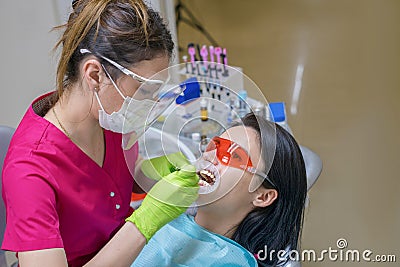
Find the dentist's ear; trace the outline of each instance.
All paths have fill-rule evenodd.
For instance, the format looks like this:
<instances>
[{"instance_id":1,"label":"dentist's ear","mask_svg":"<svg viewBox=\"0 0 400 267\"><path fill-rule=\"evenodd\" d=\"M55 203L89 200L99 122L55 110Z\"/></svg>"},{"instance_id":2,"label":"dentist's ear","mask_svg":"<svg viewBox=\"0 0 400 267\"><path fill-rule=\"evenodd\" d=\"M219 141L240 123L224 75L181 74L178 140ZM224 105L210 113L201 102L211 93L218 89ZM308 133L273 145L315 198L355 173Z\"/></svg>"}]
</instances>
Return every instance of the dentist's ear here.
<instances>
[{"instance_id":1,"label":"dentist's ear","mask_svg":"<svg viewBox=\"0 0 400 267\"><path fill-rule=\"evenodd\" d=\"M102 66L101 66L100 62L94 59L90 59L86 61L85 61L82 68L82 73L83 79L85 79L87 83L89 88L98 88L101 83L103 78L101 74L102 70Z\"/></svg>"},{"instance_id":2,"label":"dentist's ear","mask_svg":"<svg viewBox=\"0 0 400 267\"><path fill-rule=\"evenodd\" d=\"M277 190L273 189L268 189L261 186L262 187L258 188L255 192L254 191L255 197L253 201L253 205L257 207L265 207L269 206L277 199L278 195L278 194Z\"/></svg>"}]
</instances>

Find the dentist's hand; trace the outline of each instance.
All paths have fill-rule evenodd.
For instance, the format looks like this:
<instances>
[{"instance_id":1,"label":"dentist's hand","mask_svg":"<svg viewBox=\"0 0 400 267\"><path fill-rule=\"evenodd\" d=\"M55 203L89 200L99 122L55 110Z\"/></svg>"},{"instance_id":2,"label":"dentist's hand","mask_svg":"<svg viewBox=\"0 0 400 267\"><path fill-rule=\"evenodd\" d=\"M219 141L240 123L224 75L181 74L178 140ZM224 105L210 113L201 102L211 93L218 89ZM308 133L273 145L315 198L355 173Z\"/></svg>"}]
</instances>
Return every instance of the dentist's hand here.
<instances>
[{"instance_id":1,"label":"dentist's hand","mask_svg":"<svg viewBox=\"0 0 400 267\"><path fill-rule=\"evenodd\" d=\"M144 175L149 178L156 180L160 180L163 177L180 169L184 166L190 164L187 158L180 151L175 153L171 154L146 160L142 162L141 169Z\"/></svg>"},{"instance_id":2,"label":"dentist's hand","mask_svg":"<svg viewBox=\"0 0 400 267\"><path fill-rule=\"evenodd\" d=\"M134 223L139 230L145 237L147 241L163 226L180 215L197 199L199 186L198 185L198 178L195 167L191 165L183 165L180 170L168 174L155 184L151 190L147 194L140 207L129 217L126 220Z\"/></svg>"}]
</instances>

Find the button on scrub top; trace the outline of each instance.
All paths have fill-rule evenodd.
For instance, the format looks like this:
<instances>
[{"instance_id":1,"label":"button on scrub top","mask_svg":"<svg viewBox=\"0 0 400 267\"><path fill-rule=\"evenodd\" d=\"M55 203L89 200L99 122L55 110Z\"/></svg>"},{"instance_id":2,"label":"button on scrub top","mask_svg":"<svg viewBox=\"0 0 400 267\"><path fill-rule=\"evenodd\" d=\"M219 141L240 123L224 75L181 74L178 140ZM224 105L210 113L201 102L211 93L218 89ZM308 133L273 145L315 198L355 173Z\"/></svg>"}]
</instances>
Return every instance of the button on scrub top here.
<instances>
[{"instance_id":1,"label":"button on scrub top","mask_svg":"<svg viewBox=\"0 0 400 267\"><path fill-rule=\"evenodd\" d=\"M3 183L3 198L6 206L7 222L2 249L14 251L26 251L50 248L65 248L69 266L82 266L96 254L110 239L123 224L125 219L131 211L130 206L133 183L133 178L129 172L121 145L121 135L105 130L105 158L102 168L97 164L78 147L61 131L42 117L48 111L48 99L51 94L47 94L35 100L24 116L13 137L5 161L2 175ZM139 147L135 143L130 152L129 160L136 161Z\"/></svg>"}]
</instances>

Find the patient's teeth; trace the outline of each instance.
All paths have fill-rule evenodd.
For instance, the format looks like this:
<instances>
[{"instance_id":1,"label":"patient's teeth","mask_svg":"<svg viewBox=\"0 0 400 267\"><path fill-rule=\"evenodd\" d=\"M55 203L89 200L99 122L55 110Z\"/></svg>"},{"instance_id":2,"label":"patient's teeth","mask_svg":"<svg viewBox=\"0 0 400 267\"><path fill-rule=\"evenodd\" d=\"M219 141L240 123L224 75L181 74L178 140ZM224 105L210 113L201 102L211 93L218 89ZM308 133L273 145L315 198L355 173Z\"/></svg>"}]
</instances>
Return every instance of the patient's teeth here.
<instances>
[{"instance_id":1,"label":"patient's teeth","mask_svg":"<svg viewBox=\"0 0 400 267\"><path fill-rule=\"evenodd\" d=\"M214 184L216 181L216 174L212 171L207 169L203 169L198 172L201 179L199 181L199 185L202 186L206 186L208 187L214 185Z\"/></svg>"}]
</instances>

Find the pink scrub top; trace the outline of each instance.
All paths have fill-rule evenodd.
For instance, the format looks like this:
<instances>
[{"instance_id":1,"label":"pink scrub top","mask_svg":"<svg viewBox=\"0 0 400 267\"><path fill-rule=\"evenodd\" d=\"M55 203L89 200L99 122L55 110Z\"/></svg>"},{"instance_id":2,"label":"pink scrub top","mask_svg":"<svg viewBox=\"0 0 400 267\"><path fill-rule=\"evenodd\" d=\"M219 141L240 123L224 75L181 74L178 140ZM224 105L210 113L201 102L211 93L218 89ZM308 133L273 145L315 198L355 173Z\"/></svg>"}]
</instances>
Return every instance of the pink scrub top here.
<instances>
[{"instance_id":1,"label":"pink scrub top","mask_svg":"<svg viewBox=\"0 0 400 267\"><path fill-rule=\"evenodd\" d=\"M131 213L130 202L133 186L133 178L127 166L121 144L121 135L108 131L104 131L106 150L103 167L99 166L78 147L62 132L51 123L42 117L49 109L48 100L50 93L35 100L24 116L13 137L4 164L2 176L3 187L2 191L6 209L6 227L2 249L19 252L52 248L64 248L66 253L69 266L82 266L92 258L111 238L124 223L127 216ZM138 153L138 147L136 143L130 151L129 160L136 161Z\"/></svg>"}]
</instances>

